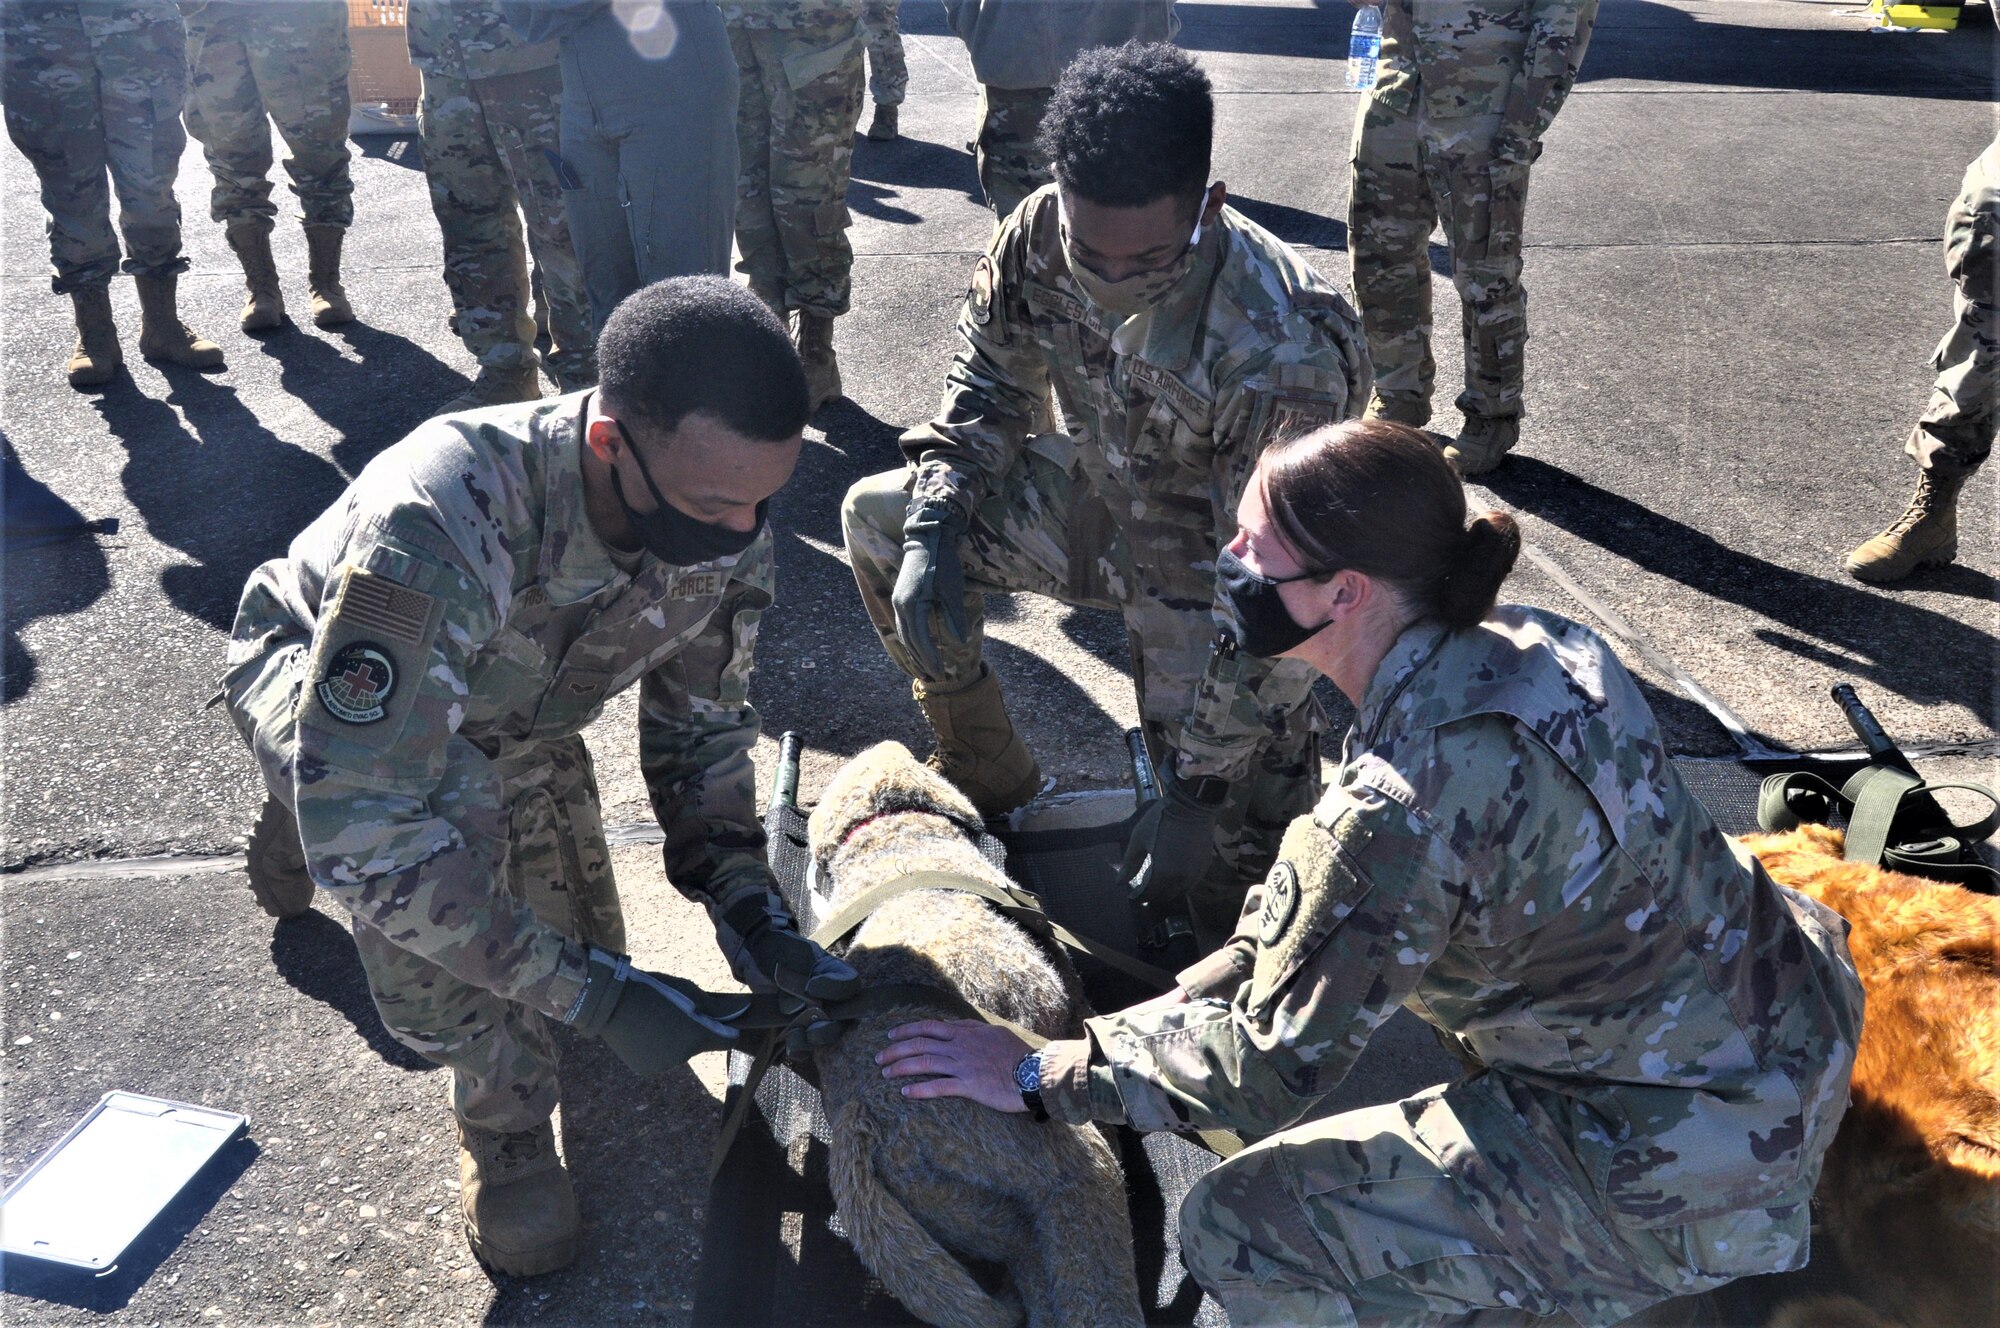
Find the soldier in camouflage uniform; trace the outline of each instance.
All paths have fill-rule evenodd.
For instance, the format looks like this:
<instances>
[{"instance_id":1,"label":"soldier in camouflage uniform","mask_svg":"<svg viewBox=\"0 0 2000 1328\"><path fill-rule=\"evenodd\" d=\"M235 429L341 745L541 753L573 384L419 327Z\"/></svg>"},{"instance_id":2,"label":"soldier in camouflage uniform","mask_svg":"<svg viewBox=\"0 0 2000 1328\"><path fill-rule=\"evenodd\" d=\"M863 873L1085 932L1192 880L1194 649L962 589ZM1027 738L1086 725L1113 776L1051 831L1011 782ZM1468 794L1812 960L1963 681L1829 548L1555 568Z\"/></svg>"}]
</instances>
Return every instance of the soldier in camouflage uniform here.
<instances>
[{"instance_id":1,"label":"soldier in camouflage uniform","mask_svg":"<svg viewBox=\"0 0 2000 1328\"><path fill-rule=\"evenodd\" d=\"M1048 160L1037 139L1055 83L1063 70L1081 50L1133 40L1151 43L1171 40L1179 28L1171 0L945 0L949 22L965 43L981 89L980 127L975 146L978 175L989 206L1004 221L1030 193L1052 181Z\"/></svg>"},{"instance_id":2,"label":"soldier in camouflage uniform","mask_svg":"<svg viewBox=\"0 0 2000 1328\"><path fill-rule=\"evenodd\" d=\"M347 6L343 0L298 0L276 5L254 0L181 0L188 32L188 132L199 139L215 182L208 209L235 251L250 293L243 307L243 331L253 332L281 326L286 308L271 251L271 232L279 213L271 198L271 119L285 139L285 169L305 214L307 286L315 325L329 328L354 321L354 308L340 282L340 248L354 219L354 182L347 170L348 65Z\"/></svg>"},{"instance_id":3,"label":"soldier in camouflage uniform","mask_svg":"<svg viewBox=\"0 0 2000 1328\"><path fill-rule=\"evenodd\" d=\"M1957 504L1963 486L1989 454L2000 419L2000 137L1967 167L1960 193L1948 213L1944 240L1946 271L1954 286L1955 322L1931 358L1938 375L1927 407L1904 446L1919 468L1918 486L1903 516L1847 555L1845 570L1860 580L1878 583L1898 581L1920 567L1949 565L1957 553Z\"/></svg>"},{"instance_id":4,"label":"soldier in camouflage uniform","mask_svg":"<svg viewBox=\"0 0 2000 1328\"><path fill-rule=\"evenodd\" d=\"M899 134L899 108L907 96L908 71L902 39L898 28L900 0L863 0L862 21L865 33L869 76L869 93L875 109L867 134L871 141L893 141Z\"/></svg>"},{"instance_id":5,"label":"soldier in camouflage uniform","mask_svg":"<svg viewBox=\"0 0 2000 1328\"><path fill-rule=\"evenodd\" d=\"M797 345L808 376L814 410L843 394L833 343L833 320L849 309L852 250L845 231L852 222L846 202L854 132L863 98L863 31L860 25L861 0L728 0L722 5L741 81L737 126L741 169L736 224L739 270L780 317L796 316Z\"/></svg>"},{"instance_id":6,"label":"soldier in camouflage uniform","mask_svg":"<svg viewBox=\"0 0 2000 1328\"><path fill-rule=\"evenodd\" d=\"M1229 1158L1193 1186L1179 1214L1184 1261L1237 1325L1514 1323L1562 1314L1581 1324L1611 1324L1666 1298L1805 1263L1813 1184L1845 1108L1863 1001L1837 914L1775 884L1687 791L1634 681L1599 636L1549 612L1492 603L1520 547L1511 519L1491 512L1467 525L1463 490L1430 440L1403 425L1338 425L1266 455L1224 559L1234 611L1274 648L1327 674L1357 706L1334 787L1287 831L1278 862L1250 898L1229 945L1181 973L1177 990L1031 1053L1012 1032L985 1024L931 1021L891 1031L890 1075L944 1074L905 1090L911 1097L968 1096L997 1108L1156 1130L1220 1127L1276 1135ZM1474 1073L1408 1099L1290 1127L1336 1086L1399 1004L1431 1023Z\"/></svg>"},{"instance_id":7,"label":"soldier in camouflage uniform","mask_svg":"<svg viewBox=\"0 0 2000 1328\"><path fill-rule=\"evenodd\" d=\"M1383 0L1380 77L1356 110L1349 226L1355 288L1377 372L1372 415L1420 427L1430 420L1434 364L1430 350L1432 297L1427 240L1440 220L1450 247L1454 283L1464 309L1465 385L1456 402L1466 424L1446 452L1466 476L1490 472L1518 439L1527 332L1520 246L1530 168L1581 67L1598 0Z\"/></svg>"},{"instance_id":8,"label":"soldier in camouflage uniform","mask_svg":"<svg viewBox=\"0 0 2000 1328\"><path fill-rule=\"evenodd\" d=\"M591 350L592 329L552 154L559 148L561 80L557 42L526 43L504 22L493 0L413 0L408 11L407 37L411 61L424 76L419 122L426 176L443 241L444 276L454 304L453 328L479 363L478 377L466 392L439 410L443 414L540 397L528 257L531 250L551 348L546 368L561 390L575 390L594 381Z\"/></svg>"},{"instance_id":9,"label":"soldier in camouflage uniform","mask_svg":"<svg viewBox=\"0 0 2000 1328\"><path fill-rule=\"evenodd\" d=\"M1041 773L1007 717L996 678L982 660L983 594L1023 591L1124 614L1146 742L1168 785L1161 821L1134 834L1134 851L1152 854L1147 892L1164 903L1186 893L1200 923L1219 939L1234 920L1246 881L1262 876L1285 823L1311 805L1321 721L1304 667L1256 662L1216 642L1214 549L1231 534L1235 499L1262 449L1276 438L1359 411L1369 376L1356 316L1337 292L1283 243L1224 205L1221 185L1206 191L1212 109L1206 77L1172 46L1129 46L1086 53L1066 73L1049 118L1058 179L1004 221L976 268L958 326L960 341L937 418L902 437L909 467L859 481L842 509L843 537L869 614L938 738L933 762L990 817L1034 796ZM1125 279L1110 281L1074 255L1143 218L1164 242L1149 259L1117 258ZM1069 434L1034 434L1031 420L1052 385ZM1133 119L1102 111L1120 96L1151 109ZM1127 207L1094 205L1107 191ZM951 628L932 633L931 612Z\"/></svg>"},{"instance_id":10,"label":"soldier in camouflage uniform","mask_svg":"<svg viewBox=\"0 0 2000 1328\"><path fill-rule=\"evenodd\" d=\"M552 1018L597 1035L644 1073L732 1040L728 1019L743 1006L631 968L583 730L618 691L640 684L640 764L663 831L668 880L708 908L736 975L756 990L841 996L854 975L794 932L765 861L749 761L759 722L747 699L758 622L773 597L773 547L763 510L795 465L805 414L805 383L786 334L759 302L723 277L660 282L622 304L598 343L603 389L435 419L375 459L343 496L247 584L234 627L224 695L261 766L271 797L250 842L250 882L268 912L303 912L316 885L346 907L379 1014L396 1038L453 1071L465 1219L473 1251L497 1271L528 1276L567 1264L580 1236L576 1204L547 1120L557 1098Z\"/></svg>"},{"instance_id":11,"label":"soldier in camouflage uniform","mask_svg":"<svg viewBox=\"0 0 2000 1328\"><path fill-rule=\"evenodd\" d=\"M185 140L180 120L187 79L184 29L172 0L18 0L0 6L0 92L8 135L35 168L47 217L55 293L70 295L80 339L66 367L72 387L107 384L123 363L108 287L120 266L120 249L111 222L107 169L117 188L126 253L123 270L133 273L142 308L141 352L148 358L203 369L223 367L222 351L181 324L176 307L177 276L186 269L174 183Z\"/></svg>"}]
</instances>

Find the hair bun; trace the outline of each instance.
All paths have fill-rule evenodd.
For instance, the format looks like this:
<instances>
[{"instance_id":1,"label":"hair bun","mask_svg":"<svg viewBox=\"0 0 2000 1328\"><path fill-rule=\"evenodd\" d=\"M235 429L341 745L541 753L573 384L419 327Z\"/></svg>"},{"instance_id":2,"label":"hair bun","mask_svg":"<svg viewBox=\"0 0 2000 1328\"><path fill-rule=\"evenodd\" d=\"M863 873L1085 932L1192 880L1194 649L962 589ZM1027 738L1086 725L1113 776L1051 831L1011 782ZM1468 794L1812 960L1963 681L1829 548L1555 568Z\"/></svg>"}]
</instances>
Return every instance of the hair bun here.
<instances>
[{"instance_id":1,"label":"hair bun","mask_svg":"<svg viewBox=\"0 0 2000 1328\"><path fill-rule=\"evenodd\" d=\"M1518 524L1510 514L1500 511L1489 511L1475 516L1466 527L1457 552L1439 595L1439 615L1449 628L1468 628L1483 619L1494 607L1500 586L1513 569L1522 546Z\"/></svg>"}]
</instances>

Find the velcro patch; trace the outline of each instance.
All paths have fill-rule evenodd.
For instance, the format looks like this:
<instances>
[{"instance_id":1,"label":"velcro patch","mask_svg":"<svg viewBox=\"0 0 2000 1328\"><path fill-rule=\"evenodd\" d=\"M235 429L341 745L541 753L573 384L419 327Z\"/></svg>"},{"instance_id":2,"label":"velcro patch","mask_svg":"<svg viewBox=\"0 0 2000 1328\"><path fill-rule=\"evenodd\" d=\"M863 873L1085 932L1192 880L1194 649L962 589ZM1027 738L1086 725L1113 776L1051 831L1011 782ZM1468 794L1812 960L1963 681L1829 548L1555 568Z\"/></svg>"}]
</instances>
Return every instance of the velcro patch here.
<instances>
[{"instance_id":1,"label":"velcro patch","mask_svg":"<svg viewBox=\"0 0 2000 1328\"><path fill-rule=\"evenodd\" d=\"M413 645L422 644L435 598L361 568L351 568L348 573L335 614L347 626L376 631L394 639Z\"/></svg>"},{"instance_id":2,"label":"velcro patch","mask_svg":"<svg viewBox=\"0 0 2000 1328\"><path fill-rule=\"evenodd\" d=\"M1149 387L1166 399L1184 419L1199 424L1208 413L1203 399L1168 371L1143 360L1134 359L1130 364L1129 372L1132 379Z\"/></svg>"},{"instance_id":3,"label":"velcro patch","mask_svg":"<svg viewBox=\"0 0 2000 1328\"><path fill-rule=\"evenodd\" d=\"M670 599L682 599L718 596L721 592L723 581L722 573L715 571L700 571L686 574L673 581L668 592Z\"/></svg>"},{"instance_id":4,"label":"velcro patch","mask_svg":"<svg viewBox=\"0 0 2000 1328\"><path fill-rule=\"evenodd\" d=\"M970 315L975 324L985 327L991 320L995 286L995 275L994 266L990 256L982 255L975 265L967 298Z\"/></svg>"},{"instance_id":5,"label":"velcro patch","mask_svg":"<svg viewBox=\"0 0 2000 1328\"><path fill-rule=\"evenodd\" d=\"M315 688L322 707L334 718L353 725L371 724L383 719L399 680L397 664L385 649L373 641L351 641L334 652Z\"/></svg>"},{"instance_id":6,"label":"velcro patch","mask_svg":"<svg viewBox=\"0 0 2000 1328\"><path fill-rule=\"evenodd\" d=\"M1271 444L1282 443L1309 433L1318 428L1339 421L1342 409L1335 403L1322 397L1286 394L1269 394L1266 399L1266 420L1260 441Z\"/></svg>"}]
</instances>

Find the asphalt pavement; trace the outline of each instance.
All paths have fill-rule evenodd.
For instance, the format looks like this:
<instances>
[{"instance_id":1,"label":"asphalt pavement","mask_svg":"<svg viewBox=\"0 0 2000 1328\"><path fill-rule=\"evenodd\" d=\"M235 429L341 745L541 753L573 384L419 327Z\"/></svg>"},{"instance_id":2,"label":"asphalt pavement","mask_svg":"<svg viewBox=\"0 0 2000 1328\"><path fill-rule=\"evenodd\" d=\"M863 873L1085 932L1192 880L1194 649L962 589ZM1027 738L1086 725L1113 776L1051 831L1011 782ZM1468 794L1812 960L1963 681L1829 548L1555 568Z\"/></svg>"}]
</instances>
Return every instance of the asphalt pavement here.
<instances>
[{"instance_id":1,"label":"asphalt pavement","mask_svg":"<svg viewBox=\"0 0 2000 1328\"><path fill-rule=\"evenodd\" d=\"M155 1093L248 1113L251 1133L194 1204L118 1277L78 1286L7 1268L0 1310L11 1322L685 1322L720 1057L642 1085L591 1045L571 1045L563 1133L592 1229L588 1252L571 1272L526 1283L488 1277L462 1247L444 1083L382 1032L342 926L322 912L275 927L253 909L229 855L260 797L253 768L212 694L239 588L369 461L462 387L474 366L448 329L436 234L414 139L358 140L347 281L360 321L345 330L294 324L259 341L236 331L242 279L207 208L208 171L192 144L178 180L192 269L181 281L184 317L227 350L225 373L161 370L138 359L131 283L113 288L130 369L101 393L67 387L68 302L51 297L33 172L11 146L0 150L0 433L10 484L37 483L114 531L6 552L0 735L0 994L5 1072L0 1177L11 1180L107 1089ZM1676 752L1725 757L1749 745L1812 751L1853 746L1826 686L1849 679L1905 744L1955 750L1936 770L1995 780L1995 483L1990 467L1964 494L1960 563L1884 592L1842 577L1838 555L1901 511L1913 478L1899 445L1929 392L1928 355L1951 318L1938 237L1963 169L1995 135L1996 45L1990 12L1975 8L1954 35L1873 35L1844 2L1606 0L1581 81L1536 168L1528 216L1529 414L1520 448L1475 494L1520 515L1533 552L1507 593L1607 630L1644 681ZM796 479L777 502L781 598L765 622L754 694L768 731L805 734L807 801L843 759L879 738L923 739L906 684L881 656L839 549L837 498L851 480L896 464L895 434L934 409L968 270L991 230L966 146L976 127L977 84L931 0L905 0L911 84L899 143L856 143L854 311L836 325L849 400L821 412ZM1346 287L1347 147L1356 97L1343 89L1346 3L1183 3L1181 44L1198 53L1219 91L1216 173L1241 207ZM1118 620L1020 599L992 605L992 655L1024 732L1063 791L1123 782L1119 733L1134 717ZM705 920L662 882L653 849L635 845L616 856L641 960L722 982ZM644 827L629 697L593 730L611 823ZM293 316L305 309L303 236L288 220L276 238ZM1384 1057L1347 1086L1362 1097L1402 1092L1411 1067ZM1448 334L1437 347L1444 420L1460 363ZM1434 248L1440 327L1456 327L1442 247Z\"/></svg>"}]
</instances>

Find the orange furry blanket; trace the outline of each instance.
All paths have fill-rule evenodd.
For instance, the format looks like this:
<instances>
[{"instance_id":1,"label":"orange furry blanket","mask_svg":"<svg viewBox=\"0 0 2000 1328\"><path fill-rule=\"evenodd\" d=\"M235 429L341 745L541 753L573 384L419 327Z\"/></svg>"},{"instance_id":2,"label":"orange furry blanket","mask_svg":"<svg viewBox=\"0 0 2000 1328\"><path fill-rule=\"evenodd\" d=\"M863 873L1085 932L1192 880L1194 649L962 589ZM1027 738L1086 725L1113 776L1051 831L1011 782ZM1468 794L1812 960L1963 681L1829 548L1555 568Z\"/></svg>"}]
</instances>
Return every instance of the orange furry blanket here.
<instances>
[{"instance_id":1,"label":"orange furry blanket","mask_svg":"<svg viewBox=\"0 0 2000 1328\"><path fill-rule=\"evenodd\" d=\"M1832 1241L1849 1276L1851 1297L1825 1297L1784 1306L1772 1325L1793 1328L1903 1324L1913 1328L2000 1325L2000 899L1840 859L1843 835L1827 826L1808 825L1782 835L1748 835L1744 841L1778 882L1829 905L1852 925L1848 943L1866 994L1864 1025L1852 1082L1852 1105L1827 1156L1816 1196L1817 1236Z\"/></svg>"}]
</instances>

